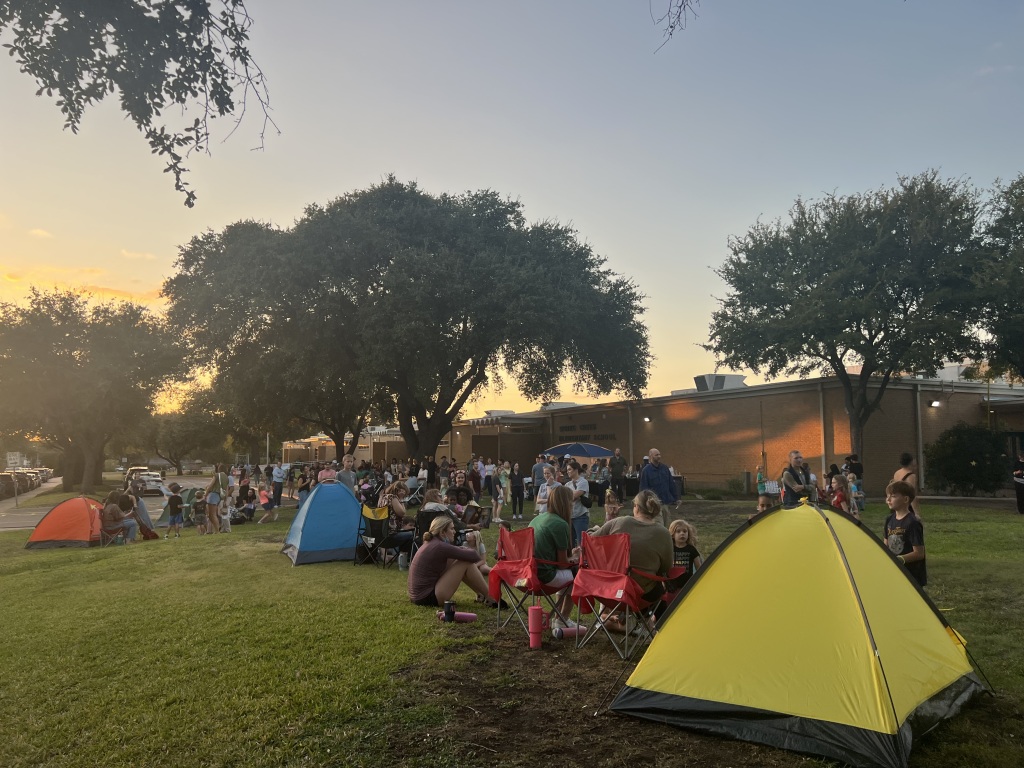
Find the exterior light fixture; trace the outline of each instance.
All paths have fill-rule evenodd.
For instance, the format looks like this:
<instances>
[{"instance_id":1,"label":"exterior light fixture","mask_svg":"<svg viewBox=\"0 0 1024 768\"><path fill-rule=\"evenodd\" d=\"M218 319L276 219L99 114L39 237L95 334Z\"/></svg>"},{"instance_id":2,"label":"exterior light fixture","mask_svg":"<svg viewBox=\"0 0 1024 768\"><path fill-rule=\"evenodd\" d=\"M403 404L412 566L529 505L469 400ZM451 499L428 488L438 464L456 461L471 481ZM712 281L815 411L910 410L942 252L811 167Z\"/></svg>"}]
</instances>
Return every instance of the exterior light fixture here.
<instances>
[{"instance_id":1,"label":"exterior light fixture","mask_svg":"<svg viewBox=\"0 0 1024 768\"><path fill-rule=\"evenodd\" d=\"M650 423L652 418L644 416L643 421L646 423Z\"/></svg>"},{"instance_id":2,"label":"exterior light fixture","mask_svg":"<svg viewBox=\"0 0 1024 768\"><path fill-rule=\"evenodd\" d=\"M930 407L936 408L941 406L939 405L941 405L940 401L936 399L937 400L932 400L930 403Z\"/></svg>"}]
</instances>

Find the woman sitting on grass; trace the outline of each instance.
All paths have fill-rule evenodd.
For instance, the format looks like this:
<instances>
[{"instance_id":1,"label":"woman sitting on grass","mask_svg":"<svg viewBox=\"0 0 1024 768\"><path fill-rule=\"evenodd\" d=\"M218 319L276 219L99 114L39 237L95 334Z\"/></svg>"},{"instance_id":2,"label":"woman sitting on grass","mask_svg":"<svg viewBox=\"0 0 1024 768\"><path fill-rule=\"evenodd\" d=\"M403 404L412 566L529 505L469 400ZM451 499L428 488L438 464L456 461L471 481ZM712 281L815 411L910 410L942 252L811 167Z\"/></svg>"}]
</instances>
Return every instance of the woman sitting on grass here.
<instances>
[{"instance_id":1,"label":"woman sitting on grass","mask_svg":"<svg viewBox=\"0 0 1024 768\"><path fill-rule=\"evenodd\" d=\"M465 583L488 605L494 606L495 602L488 597L488 584L477 564L479 553L475 550L454 545L455 523L446 515L436 517L432 522L429 530L423 534L423 545L417 552L410 566L408 581L408 594L411 601L417 605L433 607L440 606L452 598L461 583Z\"/></svg>"}]
</instances>

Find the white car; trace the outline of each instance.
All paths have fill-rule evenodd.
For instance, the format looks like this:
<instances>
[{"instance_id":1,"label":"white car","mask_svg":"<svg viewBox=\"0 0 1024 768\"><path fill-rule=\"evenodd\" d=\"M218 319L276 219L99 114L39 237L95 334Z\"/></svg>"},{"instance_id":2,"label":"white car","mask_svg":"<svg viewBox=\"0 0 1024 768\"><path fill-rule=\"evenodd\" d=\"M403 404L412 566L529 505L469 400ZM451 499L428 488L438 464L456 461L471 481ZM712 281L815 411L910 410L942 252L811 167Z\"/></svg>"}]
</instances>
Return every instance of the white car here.
<instances>
[{"instance_id":1,"label":"white car","mask_svg":"<svg viewBox=\"0 0 1024 768\"><path fill-rule=\"evenodd\" d=\"M145 483L145 489L142 495L157 495L164 496L163 486L164 482L159 472L144 472L139 475L141 480Z\"/></svg>"}]
</instances>

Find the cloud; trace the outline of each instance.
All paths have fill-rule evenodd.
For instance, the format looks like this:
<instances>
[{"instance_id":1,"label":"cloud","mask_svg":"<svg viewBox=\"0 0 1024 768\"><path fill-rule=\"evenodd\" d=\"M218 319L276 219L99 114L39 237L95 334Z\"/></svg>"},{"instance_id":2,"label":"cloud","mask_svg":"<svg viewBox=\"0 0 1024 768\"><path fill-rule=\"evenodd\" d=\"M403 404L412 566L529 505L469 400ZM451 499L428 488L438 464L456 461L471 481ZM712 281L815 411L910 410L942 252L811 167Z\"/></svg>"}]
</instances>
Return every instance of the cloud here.
<instances>
[{"instance_id":1,"label":"cloud","mask_svg":"<svg viewBox=\"0 0 1024 768\"><path fill-rule=\"evenodd\" d=\"M123 249L120 252L121 256L127 259L134 260L146 260L150 261L156 259L156 255L149 253L134 252Z\"/></svg>"},{"instance_id":2,"label":"cloud","mask_svg":"<svg viewBox=\"0 0 1024 768\"><path fill-rule=\"evenodd\" d=\"M1002 74L1011 74L1016 71L1016 67L1012 65L1003 65L1001 66L984 66L975 71L975 75L979 77L985 77Z\"/></svg>"},{"instance_id":3,"label":"cloud","mask_svg":"<svg viewBox=\"0 0 1024 768\"><path fill-rule=\"evenodd\" d=\"M52 239L54 236L49 232L43 229L35 228L28 231L28 234L35 238L44 239Z\"/></svg>"},{"instance_id":4,"label":"cloud","mask_svg":"<svg viewBox=\"0 0 1024 768\"><path fill-rule=\"evenodd\" d=\"M21 282L25 279L20 275L12 273L6 273L2 276L4 281L14 283Z\"/></svg>"}]
</instances>

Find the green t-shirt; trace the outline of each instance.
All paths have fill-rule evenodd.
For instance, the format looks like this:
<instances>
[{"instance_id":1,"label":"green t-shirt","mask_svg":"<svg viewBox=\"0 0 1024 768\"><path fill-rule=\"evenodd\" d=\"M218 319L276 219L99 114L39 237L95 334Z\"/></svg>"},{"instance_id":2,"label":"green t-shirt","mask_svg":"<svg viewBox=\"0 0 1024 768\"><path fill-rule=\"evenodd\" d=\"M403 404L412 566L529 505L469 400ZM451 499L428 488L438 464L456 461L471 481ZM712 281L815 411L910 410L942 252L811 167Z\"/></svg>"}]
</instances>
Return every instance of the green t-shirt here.
<instances>
[{"instance_id":1,"label":"green t-shirt","mask_svg":"<svg viewBox=\"0 0 1024 768\"><path fill-rule=\"evenodd\" d=\"M568 524L561 518L551 512L544 512L533 519L528 526L534 530L534 552L536 557L543 560L557 561L560 553L569 549L571 534ZM538 563L538 576L545 584L553 579L557 570L556 566L543 563Z\"/></svg>"}]
</instances>

